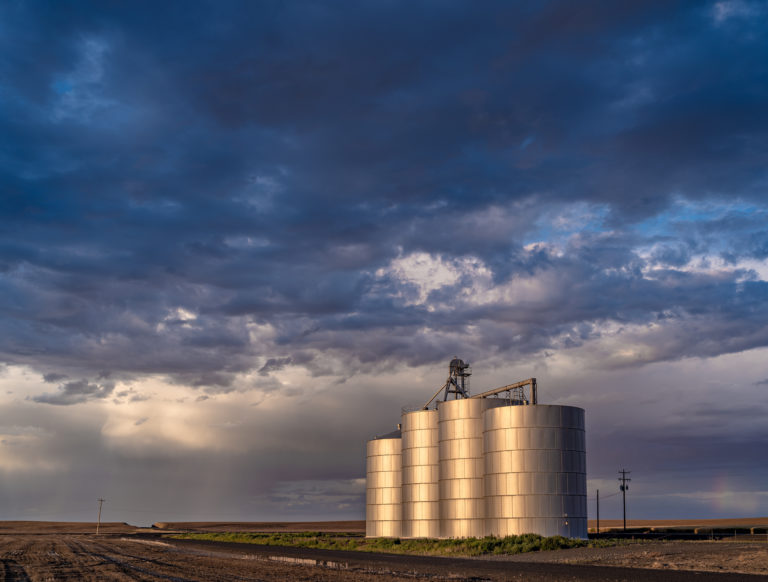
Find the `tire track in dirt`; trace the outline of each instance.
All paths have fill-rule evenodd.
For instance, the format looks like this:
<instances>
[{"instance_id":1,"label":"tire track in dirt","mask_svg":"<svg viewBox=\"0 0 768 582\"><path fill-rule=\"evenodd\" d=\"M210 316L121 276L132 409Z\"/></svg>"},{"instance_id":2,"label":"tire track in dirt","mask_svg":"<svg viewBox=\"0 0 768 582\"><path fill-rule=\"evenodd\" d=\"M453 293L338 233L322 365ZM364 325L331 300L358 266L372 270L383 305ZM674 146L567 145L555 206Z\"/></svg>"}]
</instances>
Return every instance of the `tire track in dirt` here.
<instances>
[{"instance_id":1,"label":"tire track in dirt","mask_svg":"<svg viewBox=\"0 0 768 582\"><path fill-rule=\"evenodd\" d=\"M145 566L143 564L153 564L162 567L170 565L137 556L123 554L108 545L94 540L69 539L65 542L73 556L77 556L81 560L88 558L95 562L89 569L94 570L110 570L118 572L124 579L135 580L169 580L173 582L199 582L198 580L167 574Z\"/></svg>"},{"instance_id":2,"label":"tire track in dirt","mask_svg":"<svg viewBox=\"0 0 768 582\"><path fill-rule=\"evenodd\" d=\"M143 573L165 579L175 579L187 581L183 576L175 576L171 574L162 573L143 566L136 566L135 562L151 565L160 569L180 569L179 566L152 558L121 552L112 545L107 544L93 540L89 540L87 545L83 542L79 540L73 542L77 549L78 553L87 554L102 560L138 571L144 570Z\"/></svg>"},{"instance_id":3,"label":"tire track in dirt","mask_svg":"<svg viewBox=\"0 0 768 582\"><path fill-rule=\"evenodd\" d=\"M231 572L222 577L221 565L209 565L198 559L194 565L196 578L187 578L185 571L190 569L190 559L194 557L188 553L170 552L171 546L167 545L148 548L142 546L142 549L158 556L148 557L144 555L139 555L122 548L120 544L127 545L132 548L136 548L135 541L120 539L107 543L89 540L91 547L83 547L81 551L86 552L138 572L163 580L170 580L176 582L200 582L214 580L236 580L244 582L266 582L264 579L237 575ZM135 565L138 561L143 565ZM154 568L144 565L151 564Z\"/></svg>"},{"instance_id":4,"label":"tire track in dirt","mask_svg":"<svg viewBox=\"0 0 768 582\"><path fill-rule=\"evenodd\" d=\"M101 558L106 561L114 564L127 573L131 570L150 576L157 579L166 580L173 582L201 582L198 580L162 574L158 572L147 569L128 562L111 557L105 554L90 552L91 555Z\"/></svg>"},{"instance_id":5,"label":"tire track in dirt","mask_svg":"<svg viewBox=\"0 0 768 582\"><path fill-rule=\"evenodd\" d=\"M12 543L8 549L0 548L0 560L2 560L2 573L4 582L31 582L26 569L20 562L26 555L32 544L28 542L26 543Z\"/></svg>"},{"instance_id":6,"label":"tire track in dirt","mask_svg":"<svg viewBox=\"0 0 768 582\"><path fill-rule=\"evenodd\" d=\"M93 564L88 563L87 557L80 557L56 536L35 537L31 538L4 538L0 544L0 554L6 566L4 564L4 580L27 580L31 582L42 582L51 580L72 581L92 581L105 579L94 574ZM122 578L113 576L109 573L110 578L118 581Z\"/></svg>"},{"instance_id":7,"label":"tire track in dirt","mask_svg":"<svg viewBox=\"0 0 768 582\"><path fill-rule=\"evenodd\" d=\"M353 582L400 578L360 575L350 572L334 572L312 567L260 562L241 556L214 556L198 555L186 548L174 548L167 544L150 545L132 540L109 536L71 535L65 534L43 535L21 535L0 536L0 580L15 582L75 582L100 582L104 580L119 582L137 581L146 582L266 582L295 580L314 581L332 581L341 580Z\"/></svg>"},{"instance_id":8,"label":"tire track in dirt","mask_svg":"<svg viewBox=\"0 0 768 582\"><path fill-rule=\"evenodd\" d=\"M3 582L31 582L24 567L14 560L7 560L3 559Z\"/></svg>"}]
</instances>

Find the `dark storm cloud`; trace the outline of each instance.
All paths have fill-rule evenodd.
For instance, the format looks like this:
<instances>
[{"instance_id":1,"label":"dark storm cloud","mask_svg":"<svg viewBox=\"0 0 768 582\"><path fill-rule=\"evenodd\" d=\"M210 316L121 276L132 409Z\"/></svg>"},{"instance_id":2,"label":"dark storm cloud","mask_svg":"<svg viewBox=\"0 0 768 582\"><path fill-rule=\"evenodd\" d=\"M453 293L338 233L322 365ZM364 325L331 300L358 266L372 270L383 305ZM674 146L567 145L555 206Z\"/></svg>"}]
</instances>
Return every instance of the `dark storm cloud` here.
<instances>
[{"instance_id":1,"label":"dark storm cloud","mask_svg":"<svg viewBox=\"0 0 768 582\"><path fill-rule=\"evenodd\" d=\"M292 363L292 358L287 357L285 358L272 358L268 359L266 363L259 370L259 374L264 376L268 376L270 372L282 370L287 365Z\"/></svg>"},{"instance_id":2,"label":"dark storm cloud","mask_svg":"<svg viewBox=\"0 0 768 582\"><path fill-rule=\"evenodd\" d=\"M31 398L35 402L58 405L70 405L82 403L91 400L103 399L111 396L115 387L113 382L102 382L101 384L91 383L86 380L80 380L69 382L59 386L59 392L55 393L48 393Z\"/></svg>"},{"instance_id":3,"label":"dark storm cloud","mask_svg":"<svg viewBox=\"0 0 768 582\"><path fill-rule=\"evenodd\" d=\"M765 185L767 54L765 37L743 11L704 3L593 2L576 8L563 1L537 7L488 2L484 5L412 3L356 4L279 3L167 4L145 19L139 5L80 5L79 10L12 3L1 8L4 83L0 172L3 187L0 268L3 360L33 366L48 374L90 375L105 367L127 376L160 373L190 385L228 391L236 374L253 369L265 374L290 364L306 366L314 375L329 373L312 355L326 350L359 370L389 356L419 365L461 350L466 325L477 325L479 340L465 349L518 355L578 345L600 336L600 323L680 322L655 338L649 361L744 350L766 344L765 284L740 272L696 275L675 271L705 253L733 263L766 256L766 231L744 214L686 219L663 236L634 227L667 211L676 196L692 201L745 201L761 213ZM498 299L477 306L458 297L472 287L473 273L430 294L425 305L409 305L403 298L418 296L418 289L383 269L394 259L415 252L482 259L498 286L523 276L551 275L552 295L535 306ZM564 252L523 250L529 240L547 240L546 214L577 202L603 207L609 235L586 234ZM274 335L254 337L254 326L271 325ZM640 256L636 249L653 244L653 252ZM72 400L66 390L52 399Z\"/></svg>"},{"instance_id":4,"label":"dark storm cloud","mask_svg":"<svg viewBox=\"0 0 768 582\"><path fill-rule=\"evenodd\" d=\"M44 382L49 383L56 383L61 381L69 377L65 374L61 374L53 372L52 373L44 374L43 376Z\"/></svg>"}]
</instances>

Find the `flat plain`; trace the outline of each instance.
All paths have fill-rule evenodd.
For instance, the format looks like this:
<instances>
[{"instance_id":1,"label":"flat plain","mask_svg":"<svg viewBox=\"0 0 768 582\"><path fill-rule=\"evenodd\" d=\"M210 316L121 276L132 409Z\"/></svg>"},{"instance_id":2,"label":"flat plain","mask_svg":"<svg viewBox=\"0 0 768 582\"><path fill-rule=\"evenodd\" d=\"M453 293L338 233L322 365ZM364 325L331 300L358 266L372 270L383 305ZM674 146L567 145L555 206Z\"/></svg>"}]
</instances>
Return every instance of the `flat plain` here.
<instances>
[{"instance_id":1,"label":"flat plain","mask_svg":"<svg viewBox=\"0 0 768 582\"><path fill-rule=\"evenodd\" d=\"M447 558L313 549L171 539L163 536L168 530L133 527L125 524L101 524L101 535L95 536L95 523L0 522L0 580L41 582L52 580L170 580L183 582L236 580L253 581L291 580L467 580L586 581L610 580L655 581L690 581L768 580L768 541L645 542L606 548L581 548L505 556L474 558ZM303 522L300 526L285 522L264 527L258 531L289 531L338 531L341 523ZM240 524L197 524L201 529L214 528L219 531L243 531Z\"/></svg>"}]
</instances>

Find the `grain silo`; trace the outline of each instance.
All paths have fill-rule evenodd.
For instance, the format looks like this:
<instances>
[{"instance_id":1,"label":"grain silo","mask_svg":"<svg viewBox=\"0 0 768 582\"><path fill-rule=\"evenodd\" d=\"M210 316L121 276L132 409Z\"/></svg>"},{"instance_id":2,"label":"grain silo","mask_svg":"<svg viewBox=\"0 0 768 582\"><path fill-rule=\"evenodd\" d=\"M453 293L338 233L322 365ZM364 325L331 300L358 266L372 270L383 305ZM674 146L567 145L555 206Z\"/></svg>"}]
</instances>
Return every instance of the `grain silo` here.
<instances>
[{"instance_id":1,"label":"grain silo","mask_svg":"<svg viewBox=\"0 0 768 582\"><path fill-rule=\"evenodd\" d=\"M483 423L483 413L488 407L504 405L502 399L485 399L463 398L438 403L439 475L441 537L483 537L485 530Z\"/></svg>"},{"instance_id":2,"label":"grain silo","mask_svg":"<svg viewBox=\"0 0 768 582\"><path fill-rule=\"evenodd\" d=\"M368 537L475 537L534 533L587 538L585 424L584 410L576 407L537 404L537 380L533 378L470 396L469 385L470 368L462 360L455 358L450 362L448 379L420 410L404 412L402 418L402 438L399 430L368 442L366 532ZM445 396L436 403L436 409L429 407L442 391Z\"/></svg>"},{"instance_id":3,"label":"grain silo","mask_svg":"<svg viewBox=\"0 0 768 582\"><path fill-rule=\"evenodd\" d=\"M486 535L503 536L534 532L544 536L587 537L585 434L583 409L567 406L541 405L523 406L508 406L487 410L484 414L485 494L486 510Z\"/></svg>"},{"instance_id":4,"label":"grain silo","mask_svg":"<svg viewBox=\"0 0 768 582\"><path fill-rule=\"evenodd\" d=\"M415 411L404 411L401 422L402 432L402 537L427 537L432 538L440 536L440 524L438 478L438 410L417 410Z\"/></svg>"},{"instance_id":5,"label":"grain silo","mask_svg":"<svg viewBox=\"0 0 768 582\"><path fill-rule=\"evenodd\" d=\"M402 469L401 444L401 435L399 430L375 438L367 442L366 507L366 537L401 537L402 512L401 507L402 483L401 477Z\"/></svg>"}]
</instances>

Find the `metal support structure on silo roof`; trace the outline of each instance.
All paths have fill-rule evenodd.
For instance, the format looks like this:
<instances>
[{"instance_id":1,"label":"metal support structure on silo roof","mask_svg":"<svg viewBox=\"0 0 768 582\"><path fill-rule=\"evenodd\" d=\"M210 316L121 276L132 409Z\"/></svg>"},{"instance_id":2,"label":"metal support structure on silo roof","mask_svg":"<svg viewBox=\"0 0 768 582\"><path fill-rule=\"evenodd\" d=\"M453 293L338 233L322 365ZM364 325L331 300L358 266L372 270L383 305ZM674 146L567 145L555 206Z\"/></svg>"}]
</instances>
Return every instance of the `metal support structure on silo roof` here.
<instances>
[{"instance_id":1,"label":"metal support structure on silo roof","mask_svg":"<svg viewBox=\"0 0 768 582\"><path fill-rule=\"evenodd\" d=\"M445 382L435 393L423 407L425 411L429 406L442 391L445 391L444 401L448 401L452 393L455 399L464 398L469 398L469 378L471 375L471 370L470 365L456 356L451 361L449 365L449 376Z\"/></svg>"},{"instance_id":2,"label":"metal support structure on silo roof","mask_svg":"<svg viewBox=\"0 0 768 582\"><path fill-rule=\"evenodd\" d=\"M454 356L449 365L449 375L445 385L445 392L444 401L449 400L450 394L454 394L454 399L469 398L469 376L471 376L471 370L470 365L456 356Z\"/></svg>"},{"instance_id":3,"label":"metal support structure on silo roof","mask_svg":"<svg viewBox=\"0 0 768 582\"><path fill-rule=\"evenodd\" d=\"M526 404L537 404L537 383L536 378L529 378L529 379L497 388L473 396L470 398L484 398L505 392L520 390L521 394L521 400ZM528 385L531 386L529 398L525 398L525 396L521 389Z\"/></svg>"},{"instance_id":4,"label":"metal support structure on silo roof","mask_svg":"<svg viewBox=\"0 0 768 582\"><path fill-rule=\"evenodd\" d=\"M536 378L531 378L483 392L473 396L469 396L469 385L468 378L471 374L470 366L455 356L449 367L449 376L445 383L438 389L422 408L426 410L442 391L446 391L444 400L448 400L449 394L455 394L455 398L485 398L506 392L515 394L511 401L522 404L534 405L538 403ZM524 390L525 386L530 386L530 392L527 397Z\"/></svg>"}]
</instances>

